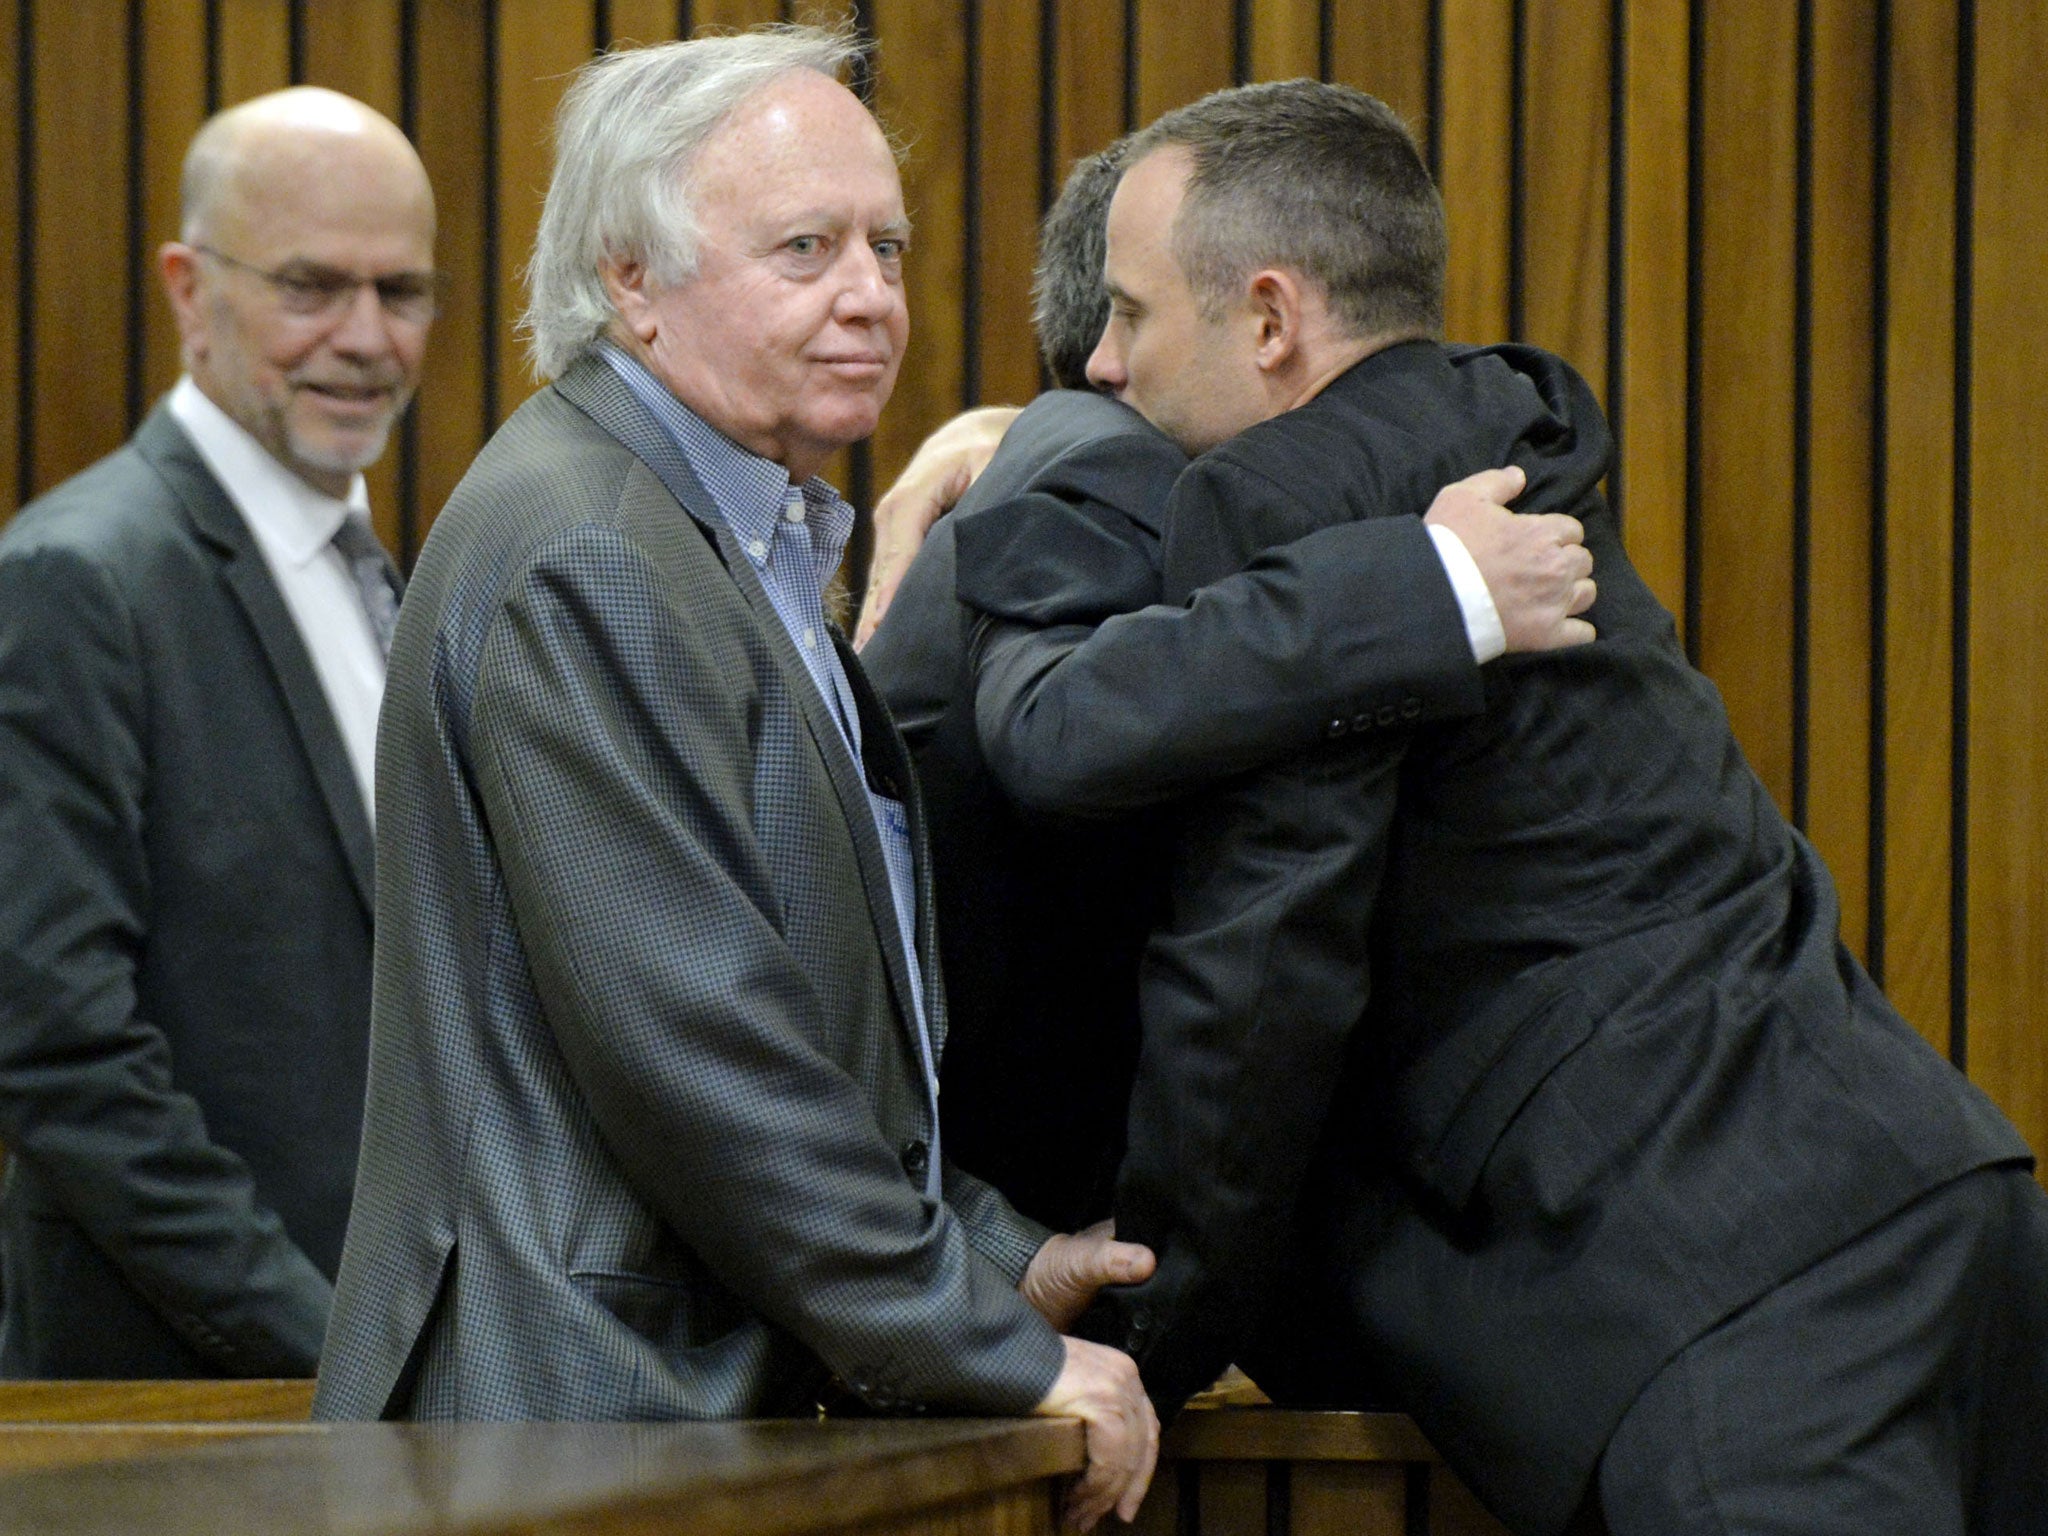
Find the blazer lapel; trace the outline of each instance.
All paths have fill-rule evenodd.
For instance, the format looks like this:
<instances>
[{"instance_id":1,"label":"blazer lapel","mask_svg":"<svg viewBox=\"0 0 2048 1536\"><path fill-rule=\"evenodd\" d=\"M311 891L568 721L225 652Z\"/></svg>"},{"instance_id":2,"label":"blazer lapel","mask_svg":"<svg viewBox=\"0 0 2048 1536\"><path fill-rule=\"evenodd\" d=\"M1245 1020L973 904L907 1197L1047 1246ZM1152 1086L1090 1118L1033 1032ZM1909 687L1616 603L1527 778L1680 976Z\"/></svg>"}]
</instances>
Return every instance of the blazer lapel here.
<instances>
[{"instance_id":1,"label":"blazer lapel","mask_svg":"<svg viewBox=\"0 0 2048 1536\"><path fill-rule=\"evenodd\" d=\"M749 559L677 446L606 363L586 357L554 384L554 388L642 461L711 540L767 640L824 763L857 852L869 914L897 1002L900 1021L916 1047L917 1016L886 863L862 775L832 709L822 697ZM927 860L922 856L921 827L913 823L913 840L917 853L919 917L915 928L926 956L936 953L928 937ZM942 1032L937 1008L929 1008L935 1060ZM924 973L935 974L935 964L927 958ZM854 682L858 699L865 680Z\"/></svg>"},{"instance_id":2,"label":"blazer lapel","mask_svg":"<svg viewBox=\"0 0 2048 1536\"><path fill-rule=\"evenodd\" d=\"M297 628L242 517L172 417L160 406L139 429L135 442L177 496L198 536L221 560L221 578L255 634L282 697L340 845L352 882L367 915L374 909L374 839L343 741Z\"/></svg>"}]
</instances>

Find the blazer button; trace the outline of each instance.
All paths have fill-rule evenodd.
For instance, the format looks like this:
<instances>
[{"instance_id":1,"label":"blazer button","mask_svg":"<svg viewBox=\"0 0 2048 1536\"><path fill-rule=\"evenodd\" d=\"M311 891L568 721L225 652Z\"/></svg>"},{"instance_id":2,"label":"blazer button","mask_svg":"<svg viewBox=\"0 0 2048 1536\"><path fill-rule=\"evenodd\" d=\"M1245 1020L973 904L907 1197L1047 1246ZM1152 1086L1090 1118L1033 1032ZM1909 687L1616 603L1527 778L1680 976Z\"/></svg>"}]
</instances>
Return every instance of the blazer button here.
<instances>
[{"instance_id":1,"label":"blazer button","mask_svg":"<svg viewBox=\"0 0 2048 1536\"><path fill-rule=\"evenodd\" d=\"M1399 717L1399 712L1393 704L1382 705L1377 712L1377 722L1380 726L1384 727L1393 725Z\"/></svg>"},{"instance_id":2,"label":"blazer button","mask_svg":"<svg viewBox=\"0 0 2048 1536\"><path fill-rule=\"evenodd\" d=\"M1326 729L1326 736L1330 739L1342 738L1350 729L1350 723L1341 718L1331 720Z\"/></svg>"},{"instance_id":3,"label":"blazer button","mask_svg":"<svg viewBox=\"0 0 2048 1536\"><path fill-rule=\"evenodd\" d=\"M1374 716L1369 712L1362 712L1351 720L1351 728L1355 731L1362 732L1370 730L1374 723Z\"/></svg>"},{"instance_id":4,"label":"blazer button","mask_svg":"<svg viewBox=\"0 0 2048 1536\"><path fill-rule=\"evenodd\" d=\"M1411 697L1405 700L1401 707L1401 718L1412 721L1418 718L1422 712L1422 704L1419 699Z\"/></svg>"},{"instance_id":5,"label":"blazer button","mask_svg":"<svg viewBox=\"0 0 2048 1536\"><path fill-rule=\"evenodd\" d=\"M899 1161L906 1174L912 1179L920 1182L925 1178L929 1168L929 1147L923 1139L917 1139L905 1143L899 1150Z\"/></svg>"}]
</instances>

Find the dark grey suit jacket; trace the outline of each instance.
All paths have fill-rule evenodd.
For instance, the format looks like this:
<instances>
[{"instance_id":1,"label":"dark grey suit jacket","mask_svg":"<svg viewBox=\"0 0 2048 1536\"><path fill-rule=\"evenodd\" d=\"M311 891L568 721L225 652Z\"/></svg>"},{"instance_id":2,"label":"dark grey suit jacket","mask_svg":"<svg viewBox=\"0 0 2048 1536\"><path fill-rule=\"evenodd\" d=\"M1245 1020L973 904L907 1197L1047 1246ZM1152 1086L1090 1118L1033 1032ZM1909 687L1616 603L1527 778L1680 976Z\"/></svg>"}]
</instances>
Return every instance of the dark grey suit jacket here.
<instances>
[{"instance_id":1,"label":"dark grey suit jacket","mask_svg":"<svg viewBox=\"0 0 2048 1536\"><path fill-rule=\"evenodd\" d=\"M928 806L951 1020L941 1103L948 1149L1033 1216L1067 1229L1108 1214L1137 1044L1137 963L1145 938L1164 914L1167 844L1144 814L1081 821L1022 809L1004 792L983 751L977 706L990 710L999 746L1014 729L1105 731L1134 715L1158 746L1147 754L1156 766L1182 751L1200 774L1230 745L1217 717L1296 720L1303 740L1397 698L1418 718L1474 711L1483 697L1461 620L1426 534L1412 517L1337 530L1330 556L1231 579L1197 605L1118 616L1157 597L1157 556L1166 501L1186 457L1135 412L1098 394L1055 390L1026 408L961 504L934 528L862 658L911 745ZM1031 694L1023 725L1005 720L1020 678L1058 663L1057 681ZM977 636L1004 658L977 694L970 658Z\"/></svg>"},{"instance_id":2,"label":"dark grey suit jacket","mask_svg":"<svg viewBox=\"0 0 2048 1536\"><path fill-rule=\"evenodd\" d=\"M1172 920L1145 960L1143 1055L1117 1209L1120 1231L1160 1252L1159 1273L1112 1304L1155 1394L1171 1406L1234 1356L1268 1384L1325 1396L1384 1381L1481 1495L1518 1531L1557 1532L1577 1506L1608 1435L1643 1383L1674 1352L1725 1316L1928 1190L1973 1168L2029 1155L2009 1123L1900 1019L1840 943L1827 872L1745 765L1713 686L1685 663L1668 617L1634 573L1596 490L1610 443L1591 392L1562 362L1528 348L1477 353L1414 343L1376 354L1305 406L1255 428L1198 462L1177 485L1165 558L1169 597L1213 580L1270 547L1405 505L1418 489L1511 458L1529 470L1528 510L1574 510L1585 522L1601 585L1593 646L1506 660L1485 672L1487 708L1473 719L1342 739L1231 782L1185 805ZM1282 1257L1297 1253L1312 1280L1274 1305Z\"/></svg>"},{"instance_id":3,"label":"dark grey suit jacket","mask_svg":"<svg viewBox=\"0 0 2048 1536\"><path fill-rule=\"evenodd\" d=\"M923 1193L933 1132L884 855L855 761L743 552L677 449L609 366L589 358L521 408L481 452L427 539L395 638L379 756L380 922L370 1088L361 1176L316 1403L323 1417L590 1419L733 1417L804 1411L831 1375L873 1405L1023 1413L1039 1402L1062 1366L1063 1345L1014 1290L1044 1234L977 1181L947 1169L942 1204ZM907 802L918 859L920 951L935 1049L945 1029L920 811L901 742L847 651L871 782Z\"/></svg>"},{"instance_id":4,"label":"dark grey suit jacket","mask_svg":"<svg viewBox=\"0 0 2048 1536\"><path fill-rule=\"evenodd\" d=\"M372 847L358 788L309 657L243 521L173 420L159 408L125 447L24 509L0 538L0 1137L10 1153L0 1221L5 1293L0 1370L11 1376L307 1375L315 1363L346 1222L361 1112L370 986Z\"/></svg>"}]
</instances>

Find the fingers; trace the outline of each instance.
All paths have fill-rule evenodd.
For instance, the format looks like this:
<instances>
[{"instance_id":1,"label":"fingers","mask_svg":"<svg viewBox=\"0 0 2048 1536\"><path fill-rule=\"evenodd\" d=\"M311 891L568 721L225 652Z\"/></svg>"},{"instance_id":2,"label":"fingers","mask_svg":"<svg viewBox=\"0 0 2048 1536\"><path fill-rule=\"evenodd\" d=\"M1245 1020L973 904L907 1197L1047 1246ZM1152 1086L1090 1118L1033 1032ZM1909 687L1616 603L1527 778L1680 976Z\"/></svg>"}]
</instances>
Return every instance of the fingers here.
<instances>
[{"instance_id":1,"label":"fingers","mask_svg":"<svg viewBox=\"0 0 2048 1536\"><path fill-rule=\"evenodd\" d=\"M1064 1338L1066 1365L1036 1412L1042 1415L1073 1415L1085 1423L1088 1466L1067 1494L1064 1514L1068 1524L1086 1531L1114 1508L1127 1520L1136 1515L1157 1462L1159 1430L1157 1417L1144 1393L1134 1361L1120 1351L1074 1338Z\"/></svg>"},{"instance_id":2,"label":"fingers","mask_svg":"<svg viewBox=\"0 0 2048 1536\"><path fill-rule=\"evenodd\" d=\"M1031 1261L1018 1288L1029 1304L1056 1328L1065 1331L1083 1313L1104 1285L1134 1284L1150 1277L1156 1265L1152 1251L1143 1245L1115 1240L1106 1221L1076 1234L1058 1234L1048 1239Z\"/></svg>"},{"instance_id":3,"label":"fingers","mask_svg":"<svg viewBox=\"0 0 2048 1536\"><path fill-rule=\"evenodd\" d=\"M1483 470L1455 483L1452 489L1462 489L1475 495L1482 500L1502 505L1509 503L1526 488L1526 474L1518 465L1508 465L1500 468Z\"/></svg>"}]
</instances>

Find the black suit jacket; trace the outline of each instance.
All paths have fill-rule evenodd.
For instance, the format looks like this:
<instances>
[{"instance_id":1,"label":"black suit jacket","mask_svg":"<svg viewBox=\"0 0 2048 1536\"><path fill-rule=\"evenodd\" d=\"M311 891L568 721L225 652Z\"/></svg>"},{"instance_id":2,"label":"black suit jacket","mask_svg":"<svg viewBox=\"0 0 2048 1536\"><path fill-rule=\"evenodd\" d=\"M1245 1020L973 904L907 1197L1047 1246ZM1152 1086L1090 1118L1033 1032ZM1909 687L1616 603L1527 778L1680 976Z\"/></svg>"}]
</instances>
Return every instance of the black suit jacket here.
<instances>
[{"instance_id":1,"label":"black suit jacket","mask_svg":"<svg viewBox=\"0 0 2048 1536\"><path fill-rule=\"evenodd\" d=\"M1243 730L1288 720L1302 741L1383 709L1428 719L1476 709L1482 695L1460 615L1426 533L1414 517L1336 531L1329 545L1347 558L1283 559L1184 608L1141 607L1156 600L1162 513L1185 456L1133 411L1100 395L1056 390L1026 409L961 505L934 529L862 657L912 746L929 808L942 947L953 1015L940 1102L951 1153L1049 1225L1071 1228L1108 1214L1137 1044L1137 962L1146 936L1163 914L1166 844L1145 814L1082 821L1034 810L1067 763L1085 771L1088 751L1058 744L1069 731L1085 742L1127 726L1141 730L1152 772L1202 777L1242 745ZM1220 649L1231 657L1226 686L1187 661ZM1046 738L1049 771L1004 780ZM971 665L978 640L983 653L979 689ZM1408 510L1426 508L1433 485Z\"/></svg>"},{"instance_id":2,"label":"black suit jacket","mask_svg":"<svg viewBox=\"0 0 2048 1536\"><path fill-rule=\"evenodd\" d=\"M309 657L244 523L176 423L160 408L124 448L25 508L0 538L0 1133L10 1155L0 1213L5 1295L0 1370L11 1376L306 1375L315 1366L348 1212L361 1114L370 988L372 847L360 794Z\"/></svg>"},{"instance_id":3,"label":"black suit jacket","mask_svg":"<svg viewBox=\"0 0 2048 1536\"><path fill-rule=\"evenodd\" d=\"M1641 1385L1672 1353L1734 1310L1948 1178L2028 1151L1995 1109L1900 1020L1840 943L1828 874L1742 760L1714 687L1684 662L1669 618L1635 575L1595 490L1610 444L1590 391L1562 362L1525 348L1489 356L1416 343L1377 353L1304 407L1256 427L1196 464L1177 486L1165 559L1168 595L1194 590L1271 546L1398 506L1419 487L1511 458L1529 470L1528 510L1571 509L1584 519L1601 586L1591 647L1506 660L1485 673L1487 708L1474 718L1339 740L1226 784L1186 805L1171 921L1145 958L1143 1052L1117 1209L1122 1232L1159 1250L1159 1273L1113 1303L1155 1394L1171 1406L1234 1354L1282 1390L1384 1379L1478 1492L1518 1531L1558 1531L1577 1505L1605 1439ZM1264 1353L1252 1323L1282 1281L1274 1257L1301 1252L1314 1279L1267 1332L1308 1347Z\"/></svg>"}]
</instances>

